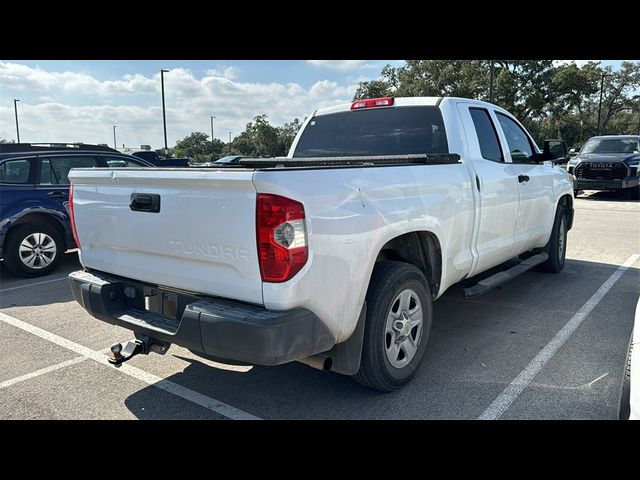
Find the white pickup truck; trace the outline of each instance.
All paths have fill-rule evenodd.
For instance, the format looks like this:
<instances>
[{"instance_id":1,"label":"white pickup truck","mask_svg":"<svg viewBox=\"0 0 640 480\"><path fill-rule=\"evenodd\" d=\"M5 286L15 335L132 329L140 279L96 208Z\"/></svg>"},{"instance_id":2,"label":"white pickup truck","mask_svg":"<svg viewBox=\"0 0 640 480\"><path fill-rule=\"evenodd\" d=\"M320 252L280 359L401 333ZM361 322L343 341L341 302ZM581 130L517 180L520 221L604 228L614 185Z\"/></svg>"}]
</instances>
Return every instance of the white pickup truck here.
<instances>
[{"instance_id":1,"label":"white pickup truck","mask_svg":"<svg viewBox=\"0 0 640 480\"><path fill-rule=\"evenodd\" d=\"M365 385L385 392L397 389L413 377L425 353L432 322L432 303L454 284L465 279L467 296L478 295L535 266L556 273L564 267L567 233L573 221L573 180L552 161L567 154L562 141L545 141L543 152L513 115L494 105L468 99L418 97L363 100L314 111L305 121L287 157L266 159L240 158L214 169L74 169L69 176L72 183L70 206L73 229L84 269L69 275L75 299L95 318L133 330L136 338L123 349L118 343L112 347L114 364L139 353L165 352L171 342L211 357L264 365L300 361L321 369L351 375Z\"/></svg>"}]
</instances>

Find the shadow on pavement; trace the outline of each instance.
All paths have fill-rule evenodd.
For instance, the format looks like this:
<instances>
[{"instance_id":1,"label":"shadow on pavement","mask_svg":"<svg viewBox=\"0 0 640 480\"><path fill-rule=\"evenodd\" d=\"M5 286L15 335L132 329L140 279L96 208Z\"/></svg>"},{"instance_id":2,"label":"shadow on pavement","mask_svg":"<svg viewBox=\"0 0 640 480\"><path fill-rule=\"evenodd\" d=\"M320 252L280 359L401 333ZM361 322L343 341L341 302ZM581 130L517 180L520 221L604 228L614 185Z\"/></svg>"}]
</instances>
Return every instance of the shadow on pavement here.
<instances>
[{"instance_id":1,"label":"shadow on pavement","mask_svg":"<svg viewBox=\"0 0 640 480\"><path fill-rule=\"evenodd\" d=\"M600 191L586 190L581 192L576 198L577 199L593 201L628 202L637 202L637 200L632 200L630 196L630 191L621 190L619 191Z\"/></svg>"},{"instance_id":2,"label":"shadow on pavement","mask_svg":"<svg viewBox=\"0 0 640 480\"><path fill-rule=\"evenodd\" d=\"M563 271L556 275L532 271L477 299L463 299L460 285L454 286L434 304L434 321L425 358L413 381L398 391L384 394L365 388L345 376L320 371L298 363L272 367L253 366L245 372L211 366L200 359L180 356L189 365L166 379L264 419L475 419L555 335L612 273L619 266L569 260ZM569 358L561 368L573 371L568 385L584 383L582 377L590 380L605 370L612 373L595 387L601 389L601 397L609 397L619 390L628 341L633 322L640 270L631 268L609 294L605 313L600 310L591 322L585 321L574 337L576 344L562 350ZM163 413L163 404L154 404L153 387L142 389L127 398L124 404L139 418L212 418L210 412L193 404L177 415ZM578 389L568 388L561 391L570 416L576 414L577 404L583 409L578 415L598 417L601 411L592 392L588 397ZM556 418L560 413L542 411L542 417Z\"/></svg>"}]
</instances>

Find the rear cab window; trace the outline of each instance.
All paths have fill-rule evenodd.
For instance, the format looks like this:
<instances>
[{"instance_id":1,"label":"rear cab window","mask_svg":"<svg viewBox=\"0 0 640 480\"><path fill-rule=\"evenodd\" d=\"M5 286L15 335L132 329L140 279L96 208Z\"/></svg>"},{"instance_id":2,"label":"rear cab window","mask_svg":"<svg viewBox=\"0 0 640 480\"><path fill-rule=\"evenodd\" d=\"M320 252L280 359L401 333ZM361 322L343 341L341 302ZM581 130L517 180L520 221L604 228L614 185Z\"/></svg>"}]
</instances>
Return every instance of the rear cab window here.
<instances>
[{"instance_id":1,"label":"rear cab window","mask_svg":"<svg viewBox=\"0 0 640 480\"><path fill-rule=\"evenodd\" d=\"M483 108L470 108L469 110L474 124L479 144L481 154L484 159L496 162L504 162L504 159L496 130L487 110Z\"/></svg>"},{"instance_id":2,"label":"rear cab window","mask_svg":"<svg viewBox=\"0 0 640 480\"><path fill-rule=\"evenodd\" d=\"M300 138L293 154L294 158L345 156L364 156L449 153L444 123L440 109L434 106L405 106L401 107L375 108L340 112L317 116L309 121Z\"/></svg>"}]
</instances>

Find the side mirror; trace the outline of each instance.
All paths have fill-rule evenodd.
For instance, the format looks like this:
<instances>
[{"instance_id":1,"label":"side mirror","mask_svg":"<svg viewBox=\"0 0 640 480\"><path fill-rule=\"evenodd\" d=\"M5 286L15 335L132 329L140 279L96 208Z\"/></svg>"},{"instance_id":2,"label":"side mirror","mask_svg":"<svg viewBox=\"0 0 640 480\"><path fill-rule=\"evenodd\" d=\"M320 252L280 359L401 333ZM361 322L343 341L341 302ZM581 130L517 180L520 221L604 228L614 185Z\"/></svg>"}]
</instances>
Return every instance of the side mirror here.
<instances>
[{"instance_id":1,"label":"side mirror","mask_svg":"<svg viewBox=\"0 0 640 480\"><path fill-rule=\"evenodd\" d=\"M572 157L576 156L579 152L580 149L578 148L573 148L569 149L569 156Z\"/></svg>"},{"instance_id":2,"label":"side mirror","mask_svg":"<svg viewBox=\"0 0 640 480\"><path fill-rule=\"evenodd\" d=\"M542 156L544 161L550 160L559 163L565 163L568 157L568 152L566 144L563 140L545 140L544 143L543 154Z\"/></svg>"}]
</instances>

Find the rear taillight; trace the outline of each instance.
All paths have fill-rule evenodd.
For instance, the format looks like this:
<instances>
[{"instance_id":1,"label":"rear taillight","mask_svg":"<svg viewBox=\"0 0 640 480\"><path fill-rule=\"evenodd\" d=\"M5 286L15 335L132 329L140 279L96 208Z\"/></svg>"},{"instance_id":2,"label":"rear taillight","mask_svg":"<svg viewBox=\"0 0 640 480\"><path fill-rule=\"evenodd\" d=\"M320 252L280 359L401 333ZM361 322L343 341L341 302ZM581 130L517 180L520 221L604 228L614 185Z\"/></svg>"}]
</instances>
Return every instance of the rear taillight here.
<instances>
[{"instance_id":1,"label":"rear taillight","mask_svg":"<svg viewBox=\"0 0 640 480\"><path fill-rule=\"evenodd\" d=\"M74 210L74 186L71 184L69 194L69 201L68 205L73 237L77 248L81 248L76 226Z\"/></svg>"},{"instance_id":2,"label":"rear taillight","mask_svg":"<svg viewBox=\"0 0 640 480\"><path fill-rule=\"evenodd\" d=\"M351 110L379 107L392 106L394 103L394 97L383 97L381 98L358 100L354 101L351 106Z\"/></svg>"},{"instance_id":3,"label":"rear taillight","mask_svg":"<svg viewBox=\"0 0 640 480\"><path fill-rule=\"evenodd\" d=\"M266 282L278 283L287 281L297 274L305 264L308 257L308 251L304 207L301 203L282 196L270 194L258 194L256 206L256 221L259 262L262 280Z\"/></svg>"}]
</instances>

